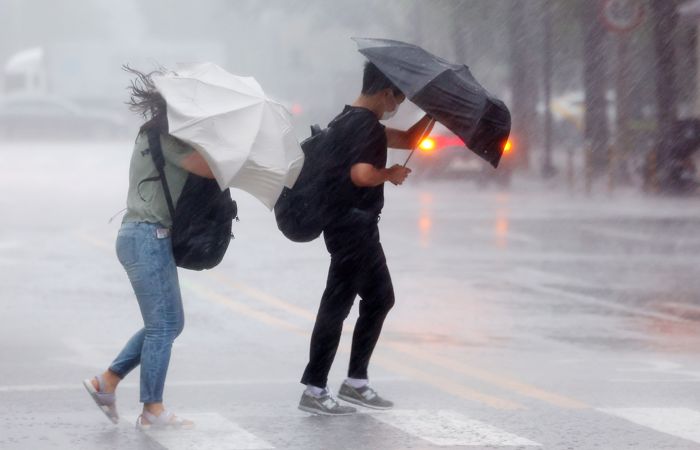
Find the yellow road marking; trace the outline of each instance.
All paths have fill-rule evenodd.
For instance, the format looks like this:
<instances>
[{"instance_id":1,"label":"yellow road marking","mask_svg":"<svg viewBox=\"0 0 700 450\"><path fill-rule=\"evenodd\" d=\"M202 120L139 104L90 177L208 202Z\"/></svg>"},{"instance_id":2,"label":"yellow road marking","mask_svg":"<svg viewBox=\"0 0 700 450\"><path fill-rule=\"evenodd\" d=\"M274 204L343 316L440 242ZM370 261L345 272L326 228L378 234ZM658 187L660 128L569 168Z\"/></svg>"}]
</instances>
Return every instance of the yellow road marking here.
<instances>
[{"instance_id":1,"label":"yellow road marking","mask_svg":"<svg viewBox=\"0 0 700 450\"><path fill-rule=\"evenodd\" d=\"M424 352L407 345L395 342L388 342L383 345L423 361L516 393L550 403L560 407L577 409L589 407L583 403L489 371L469 367L451 360ZM461 398L485 404L497 409L523 409L524 406L515 402L479 392L449 379L431 374L376 354L372 360L379 366L430 385L442 391ZM289 331L301 336L308 336L308 331L292 323L241 303L202 286L189 280L182 280L183 286L203 298L271 326ZM311 321L315 321L315 313L287 302L277 297L241 282L232 281L221 275L214 272L206 272L207 276L223 284L227 285L260 302L287 312L295 316ZM112 251L112 247L103 241L85 234L78 234L81 239L103 250Z\"/></svg>"},{"instance_id":2,"label":"yellow road marking","mask_svg":"<svg viewBox=\"0 0 700 450\"><path fill-rule=\"evenodd\" d=\"M587 404L565 396L547 391L537 387L487 370L474 368L449 359L418 350L411 346L395 342L385 342L384 345L400 352L409 354L414 357L437 366L442 367L498 387L515 392L523 396L536 399L560 407L570 409L579 409L590 408ZM272 306L285 305L284 310L294 310L296 315L313 321L316 317L311 312L273 296L239 282L225 281L225 277L217 274L214 278L234 288L240 288L243 293L254 293L257 298ZM386 361L382 361L382 366L387 366ZM459 395L465 399L469 396ZM375 361L380 355L375 355ZM298 314L301 310L305 314Z\"/></svg>"},{"instance_id":3,"label":"yellow road marking","mask_svg":"<svg viewBox=\"0 0 700 450\"><path fill-rule=\"evenodd\" d=\"M534 398L566 408L584 408L588 406L573 399L567 398L484 370L471 369L460 364L448 364L449 360L437 357L432 357L428 354L423 352L408 352L414 357L496 386L516 392L524 396ZM476 401L500 409L520 409L525 408L518 403L481 393L448 379L430 374L375 354L373 360L380 366L437 387L441 390L468 400ZM316 318L311 312L264 292L240 282L233 282L218 274L208 273L212 278L236 289L271 306L278 307L295 315L312 321ZM390 342L386 344L395 350L407 353L408 346L399 345ZM303 330L300 334L307 335Z\"/></svg>"},{"instance_id":4,"label":"yellow road marking","mask_svg":"<svg viewBox=\"0 0 700 450\"><path fill-rule=\"evenodd\" d=\"M532 398L552 404L559 407L571 409L580 409L589 408L590 406L577 400L553 393L517 380L489 371L482 369L471 367L457 361L426 352L405 344L393 341L382 344L394 350L428 362L432 364L470 377L517 393L526 397Z\"/></svg>"},{"instance_id":5,"label":"yellow road marking","mask_svg":"<svg viewBox=\"0 0 700 450\"><path fill-rule=\"evenodd\" d=\"M222 284L233 288L263 303L285 311L292 315L309 321L313 323L315 321L316 315L311 311L301 307L297 306L242 282L234 281L227 277L215 272L205 272L206 275ZM354 325L343 327L342 334L345 336L354 334Z\"/></svg>"},{"instance_id":6,"label":"yellow road marking","mask_svg":"<svg viewBox=\"0 0 700 450\"><path fill-rule=\"evenodd\" d=\"M312 321L315 321L315 314L308 310L297 306L282 300L274 296L241 282L234 281L227 277L215 272L206 272L206 275L225 285L227 285L261 302L287 312L295 316Z\"/></svg>"},{"instance_id":7,"label":"yellow road marking","mask_svg":"<svg viewBox=\"0 0 700 450\"><path fill-rule=\"evenodd\" d=\"M438 376L398 362L380 355L374 354L373 359L374 363L384 368L430 385L446 393L459 397L463 399L480 403L490 406L496 409L509 410L526 409L523 405L506 399L482 393L442 376Z\"/></svg>"},{"instance_id":8,"label":"yellow road marking","mask_svg":"<svg viewBox=\"0 0 700 450\"><path fill-rule=\"evenodd\" d=\"M221 305L237 313L245 315L268 325L284 329L300 335L306 335L307 331L294 324L259 310L250 307L240 302L235 301L228 297L217 293L189 280L181 279L181 284L185 287L199 296Z\"/></svg>"},{"instance_id":9,"label":"yellow road marking","mask_svg":"<svg viewBox=\"0 0 700 450\"><path fill-rule=\"evenodd\" d=\"M386 342L382 344L397 351L408 354L416 358L470 377L517 393L526 397L532 398L564 408L571 409L579 409L590 408L587 404L528 384L487 370L474 368L449 359L418 350L414 347L396 342ZM314 321L316 317L311 312L240 282L227 281L222 275L212 274L214 278L223 283L240 290L272 306L280 307L287 311L293 311L294 315Z\"/></svg>"},{"instance_id":10,"label":"yellow road marking","mask_svg":"<svg viewBox=\"0 0 700 450\"><path fill-rule=\"evenodd\" d=\"M375 355L372 363L385 369L422 382L449 394L468 400L481 403L497 409L509 410L524 409L524 406L512 401L482 393L464 386L446 378L433 375L387 358L381 355ZM191 282L183 280L183 285L202 298L222 305L234 311L245 315L271 326L281 328L307 338L309 332L287 321L249 307L220 294ZM339 353L348 354L348 350L340 349ZM285 301L276 298L276 303ZM233 286L233 282L227 284ZM234 283L244 286L242 283ZM312 316L312 320L316 318Z\"/></svg>"},{"instance_id":11,"label":"yellow road marking","mask_svg":"<svg viewBox=\"0 0 700 450\"><path fill-rule=\"evenodd\" d=\"M217 293L183 277L179 280L182 286L198 295L238 313L248 316L268 325L275 326L303 335L307 334L306 330L284 320L250 307L242 303ZM111 252L114 249L104 241L84 233L79 233L78 237L84 241L102 250Z\"/></svg>"}]
</instances>

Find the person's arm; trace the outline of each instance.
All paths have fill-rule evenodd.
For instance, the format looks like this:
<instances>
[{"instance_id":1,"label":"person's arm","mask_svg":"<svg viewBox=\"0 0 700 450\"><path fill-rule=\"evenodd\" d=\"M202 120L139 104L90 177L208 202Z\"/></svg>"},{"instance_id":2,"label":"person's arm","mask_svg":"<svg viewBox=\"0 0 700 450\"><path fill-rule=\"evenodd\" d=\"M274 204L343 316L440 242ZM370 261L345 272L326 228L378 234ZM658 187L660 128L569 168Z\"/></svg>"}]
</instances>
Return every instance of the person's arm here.
<instances>
[{"instance_id":1,"label":"person's arm","mask_svg":"<svg viewBox=\"0 0 700 450\"><path fill-rule=\"evenodd\" d=\"M164 158L170 163L196 175L213 180L214 176L208 164L203 156L191 146L184 142L168 134L161 135L161 141Z\"/></svg>"},{"instance_id":2,"label":"person's arm","mask_svg":"<svg viewBox=\"0 0 700 450\"><path fill-rule=\"evenodd\" d=\"M412 170L399 165L395 165L390 168L378 169L372 165L367 163L356 163L351 168L351 180L356 187L375 187L389 181L395 185L401 185Z\"/></svg>"},{"instance_id":3,"label":"person's arm","mask_svg":"<svg viewBox=\"0 0 700 450\"><path fill-rule=\"evenodd\" d=\"M180 160L180 164L183 169L198 176L210 179L214 178L212 171L205 159L197 151L193 151L184 157Z\"/></svg>"},{"instance_id":4,"label":"person's arm","mask_svg":"<svg viewBox=\"0 0 700 450\"><path fill-rule=\"evenodd\" d=\"M430 134L435 122L429 115L426 115L410 128L406 131L390 128L386 128L387 143L389 148L411 150L417 147L420 142L421 136L426 137Z\"/></svg>"}]
</instances>

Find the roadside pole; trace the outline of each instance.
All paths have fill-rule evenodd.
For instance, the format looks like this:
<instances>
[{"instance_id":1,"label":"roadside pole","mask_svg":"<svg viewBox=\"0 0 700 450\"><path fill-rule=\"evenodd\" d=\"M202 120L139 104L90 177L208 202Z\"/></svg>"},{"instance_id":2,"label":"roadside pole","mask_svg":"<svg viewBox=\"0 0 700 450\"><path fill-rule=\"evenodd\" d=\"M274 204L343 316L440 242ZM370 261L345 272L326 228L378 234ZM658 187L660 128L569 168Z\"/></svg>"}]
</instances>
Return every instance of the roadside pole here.
<instances>
[{"instance_id":1,"label":"roadside pole","mask_svg":"<svg viewBox=\"0 0 700 450\"><path fill-rule=\"evenodd\" d=\"M594 172L592 157L592 143L588 140L585 145L584 162L584 172L585 170L584 179L585 177L584 189L587 196L589 196L592 192L592 184Z\"/></svg>"},{"instance_id":2,"label":"roadside pole","mask_svg":"<svg viewBox=\"0 0 700 450\"><path fill-rule=\"evenodd\" d=\"M543 0L542 5L543 10L542 13L544 29L544 62L543 66L544 78L544 102L545 110L544 133L544 152L542 164L542 176L546 179L555 175L555 169L552 163L552 113L551 109L552 93L553 58L552 37L552 26L553 4L552 0Z\"/></svg>"},{"instance_id":3,"label":"roadside pole","mask_svg":"<svg viewBox=\"0 0 700 450\"><path fill-rule=\"evenodd\" d=\"M616 35L617 47L615 93L616 104L615 137L614 142L609 151L608 178L608 192L612 194L622 174L628 177L626 160L629 155L631 142L629 134L630 110L630 83L629 79L630 65L629 49L630 33L642 23L646 14L644 4L638 0L604 0L601 4L600 18L608 30Z\"/></svg>"}]
</instances>

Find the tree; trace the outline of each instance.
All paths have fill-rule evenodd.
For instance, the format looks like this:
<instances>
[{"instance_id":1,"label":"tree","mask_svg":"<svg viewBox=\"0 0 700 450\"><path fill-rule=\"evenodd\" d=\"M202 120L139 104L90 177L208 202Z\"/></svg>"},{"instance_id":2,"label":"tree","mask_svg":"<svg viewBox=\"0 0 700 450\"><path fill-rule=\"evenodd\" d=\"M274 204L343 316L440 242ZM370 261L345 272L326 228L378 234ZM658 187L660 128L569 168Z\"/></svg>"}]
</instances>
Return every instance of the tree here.
<instances>
[{"instance_id":1,"label":"tree","mask_svg":"<svg viewBox=\"0 0 700 450\"><path fill-rule=\"evenodd\" d=\"M584 46L583 51L583 77L585 97L585 113L584 117L585 125L584 137L587 144L585 151L589 152L586 156L589 163L589 168L596 175L600 174L608 167L610 133L608 125L606 95L607 88L606 65L606 31L600 21L599 16L600 0L581 0L579 5L581 13Z\"/></svg>"},{"instance_id":2,"label":"tree","mask_svg":"<svg viewBox=\"0 0 700 450\"><path fill-rule=\"evenodd\" d=\"M677 11L678 2L674 0L651 0L651 13L653 22L656 77L657 107L657 118L658 128L657 139L658 149L662 147L673 140L672 127L677 118L677 85L675 75L675 40L678 20Z\"/></svg>"},{"instance_id":3,"label":"tree","mask_svg":"<svg viewBox=\"0 0 700 450\"><path fill-rule=\"evenodd\" d=\"M527 6L532 6L532 2L525 0L514 0L508 14L508 26L510 45L510 78L512 90L512 132L517 148L517 164L525 168L529 168L530 156L533 139L537 132L536 109L539 89L538 74L533 68L533 62L536 58L536 32L537 28L534 24L531 9Z\"/></svg>"}]
</instances>

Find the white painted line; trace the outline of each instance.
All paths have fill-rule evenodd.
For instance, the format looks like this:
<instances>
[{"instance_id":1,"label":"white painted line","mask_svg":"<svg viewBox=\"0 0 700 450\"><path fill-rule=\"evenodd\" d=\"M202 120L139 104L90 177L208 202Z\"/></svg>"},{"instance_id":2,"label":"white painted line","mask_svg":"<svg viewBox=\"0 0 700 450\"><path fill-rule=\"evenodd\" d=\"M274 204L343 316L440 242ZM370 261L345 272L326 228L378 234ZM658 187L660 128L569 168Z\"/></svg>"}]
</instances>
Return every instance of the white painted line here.
<instances>
[{"instance_id":1,"label":"white painted line","mask_svg":"<svg viewBox=\"0 0 700 450\"><path fill-rule=\"evenodd\" d=\"M689 322L689 320L679 316L642 309L602 299L591 295L566 291L565 288L546 286L541 285L541 280L534 280L530 279L526 276L512 276L509 280L511 284L530 289L534 291L558 297L564 297L581 302L592 304L602 305L609 309L621 311L631 315L680 323Z\"/></svg>"},{"instance_id":2,"label":"white painted line","mask_svg":"<svg viewBox=\"0 0 700 450\"><path fill-rule=\"evenodd\" d=\"M484 252L470 256L469 263L474 264L491 262L528 263L532 262L565 263L591 262L606 263L630 263L630 257L626 254L611 254L572 252L554 252L510 251L506 253ZM692 265L697 263L697 256L669 254L663 256L664 264L687 264ZM634 256L634 264L643 264L658 265L660 255L649 253L641 253ZM441 249L441 253L448 255L452 254L463 257L464 251L462 247L455 246L453 250L447 249Z\"/></svg>"},{"instance_id":3,"label":"white painted line","mask_svg":"<svg viewBox=\"0 0 700 450\"><path fill-rule=\"evenodd\" d=\"M91 368L98 367L104 363L104 361L108 361L111 355L106 351L100 351L88 341L77 337L65 337L60 339L62 343L71 352L70 356L58 356L50 358L51 361L55 361L77 365L78 366Z\"/></svg>"},{"instance_id":4,"label":"white painted line","mask_svg":"<svg viewBox=\"0 0 700 450\"><path fill-rule=\"evenodd\" d=\"M226 450L236 450L273 449L274 447L270 444L220 415L216 413L209 413L187 414L183 413L182 417L195 422L195 428L186 430L150 430L144 432L147 436L169 450L205 450L209 449Z\"/></svg>"},{"instance_id":5,"label":"white painted line","mask_svg":"<svg viewBox=\"0 0 700 450\"><path fill-rule=\"evenodd\" d=\"M622 229L597 225L579 225L579 228L594 234L615 239L647 243L660 243L663 245L671 245L678 248L682 248L684 246L700 244L700 240L694 237L684 236L678 237L670 234L665 230L658 229L653 230L649 233L638 232L628 229Z\"/></svg>"},{"instance_id":6,"label":"white painted line","mask_svg":"<svg viewBox=\"0 0 700 450\"><path fill-rule=\"evenodd\" d=\"M700 314L700 306L692 305L692 304L670 301L661 303L661 306L663 306L681 313Z\"/></svg>"},{"instance_id":7,"label":"white painted line","mask_svg":"<svg viewBox=\"0 0 700 450\"><path fill-rule=\"evenodd\" d=\"M438 446L540 446L540 444L507 432L485 423L467 417L456 412L445 410L436 411L416 410L395 410L384 412L372 413L371 416L380 421L413 436L417 437Z\"/></svg>"},{"instance_id":8,"label":"white painted line","mask_svg":"<svg viewBox=\"0 0 700 450\"><path fill-rule=\"evenodd\" d=\"M617 378L608 380L609 382L614 383L668 383L700 383L700 379L633 379Z\"/></svg>"},{"instance_id":9,"label":"white painted line","mask_svg":"<svg viewBox=\"0 0 700 450\"><path fill-rule=\"evenodd\" d=\"M671 361L655 360L648 361L639 361L644 366L633 368L619 368L615 371L631 374L641 374L636 378L622 376L608 380L611 382L634 383L700 383L700 371L697 371L685 369L683 365Z\"/></svg>"},{"instance_id":10,"label":"white painted line","mask_svg":"<svg viewBox=\"0 0 700 450\"><path fill-rule=\"evenodd\" d=\"M539 285L548 284L565 284L569 287L592 288L600 288L600 284L587 281L581 277L576 278L558 273L529 267L517 267L518 278L521 279L528 280ZM607 287L613 287L609 284L606 284Z\"/></svg>"},{"instance_id":11,"label":"white painted line","mask_svg":"<svg viewBox=\"0 0 700 450\"><path fill-rule=\"evenodd\" d=\"M502 239L507 242L511 241L529 244L538 244L541 242L538 238L521 233L517 233L510 230L505 230L501 236L495 229L491 228L471 227L467 233L472 236L479 236L494 240L495 239L499 240Z\"/></svg>"},{"instance_id":12,"label":"white painted line","mask_svg":"<svg viewBox=\"0 0 700 450\"><path fill-rule=\"evenodd\" d=\"M661 432L694 442L700 443L700 412L685 408L601 408L600 411Z\"/></svg>"},{"instance_id":13,"label":"white painted line","mask_svg":"<svg viewBox=\"0 0 700 450\"><path fill-rule=\"evenodd\" d=\"M21 242L17 241L0 241L0 250L4 250L11 249L19 248L22 246Z\"/></svg>"}]
</instances>

